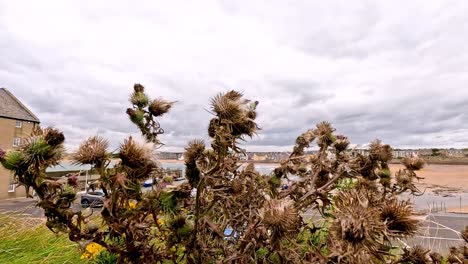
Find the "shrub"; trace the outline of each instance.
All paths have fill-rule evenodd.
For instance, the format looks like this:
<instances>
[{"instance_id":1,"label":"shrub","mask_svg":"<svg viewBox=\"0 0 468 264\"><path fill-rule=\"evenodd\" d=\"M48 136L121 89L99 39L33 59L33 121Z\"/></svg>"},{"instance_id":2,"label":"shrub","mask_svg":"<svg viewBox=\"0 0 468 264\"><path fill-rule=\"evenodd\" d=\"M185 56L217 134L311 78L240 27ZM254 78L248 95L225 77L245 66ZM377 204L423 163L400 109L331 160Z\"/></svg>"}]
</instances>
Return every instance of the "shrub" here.
<instances>
[{"instance_id":1,"label":"shrub","mask_svg":"<svg viewBox=\"0 0 468 264\"><path fill-rule=\"evenodd\" d=\"M421 194L414 183L419 179L415 172L425 164L417 156L402 160L406 168L391 174L388 163L392 158L392 148L376 139L370 146L369 155L363 155L348 149L349 141L345 136L337 135L330 123L322 122L297 137L291 155L269 175L260 175L252 164L242 168L238 164L243 151L237 144L257 133L259 129L256 123L258 101L245 100L240 92L232 91L219 94L210 101L213 116L208 125L209 144L199 139L190 141L184 152L187 182L173 189L164 189L160 186L146 193L142 193L141 182L149 178L163 177L152 151L163 144L157 138L163 131L156 119L169 111L174 103L160 99L151 100L145 93L142 85L136 84L130 99L133 107L126 109L130 119L140 129L147 142L139 143L130 137L121 144L119 154L121 161L116 168L108 169L110 158L107 141L98 137L92 137L83 142L74 156L77 163L90 164L100 173L105 200L101 214L103 225L97 226L89 223L89 214L70 208L75 196L69 186L47 178L44 171L47 167L58 163L63 151L63 134L55 129L38 130L17 152L2 153L1 160L3 165L14 172L20 183L33 188L40 198L38 206L44 208L47 219L47 227L54 232L66 232L72 241L98 244L108 252L104 259L116 258L121 263L309 263L379 263L403 260L428 260L426 251L420 248L404 251L402 257L395 253L391 245L395 239L414 235L418 223L411 217L412 209L410 204L397 198L400 193ZM309 219L305 218L304 212L315 212L321 215L322 223L317 226ZM285 190L281 188L281 180L295 174L300 178ZM308 155L304 151L314 143L320 148L316 154Z\"/></svg>"}]
</instances>

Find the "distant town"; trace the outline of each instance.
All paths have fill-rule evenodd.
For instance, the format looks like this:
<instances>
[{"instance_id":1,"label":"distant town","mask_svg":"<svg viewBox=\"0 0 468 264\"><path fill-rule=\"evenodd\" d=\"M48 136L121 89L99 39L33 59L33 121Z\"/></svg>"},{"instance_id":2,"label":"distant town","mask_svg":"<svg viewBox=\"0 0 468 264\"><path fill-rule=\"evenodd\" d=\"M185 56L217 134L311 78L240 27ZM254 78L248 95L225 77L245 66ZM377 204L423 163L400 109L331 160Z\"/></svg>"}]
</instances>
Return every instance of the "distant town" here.
<instances>
[{"instance_id":1,"label":"distant town","mask_svg":"<svg viewBox=\"0 0 468 264\"><path fill-rule=\"evenodd\" d=\"M409 157L413 155L417 155L430 161L447 160L466 160L468 163L468 148L462 149L456 149L452 148L448 149L440 149L435 148L431 149L393 149L393 157L397 160L405 157ZM245 155L241 155L241 160L245 161L264 162L280 162L280 161L288 158L291 152L245 152ZM184 157L182 152L158 152L157 154L159 159L164 160L176 160L183 161ZM367 149L355 149L355 151L361 154L365 155L369 154ZM311 155L317 152L317 151L312 150L305 153Z\"/></svg>"}]
</instances>

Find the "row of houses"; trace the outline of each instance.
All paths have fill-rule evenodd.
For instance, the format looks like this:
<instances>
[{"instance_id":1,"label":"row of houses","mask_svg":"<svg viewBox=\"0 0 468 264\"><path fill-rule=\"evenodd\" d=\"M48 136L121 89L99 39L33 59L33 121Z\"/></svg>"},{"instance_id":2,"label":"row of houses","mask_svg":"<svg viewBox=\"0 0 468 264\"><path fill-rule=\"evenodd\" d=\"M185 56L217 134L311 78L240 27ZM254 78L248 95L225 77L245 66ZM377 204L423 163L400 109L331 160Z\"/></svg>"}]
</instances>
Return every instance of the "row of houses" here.
<instances>
[{"instance_id":1,"label":"row of houses","mask_svg":"<svg viewBox=\"0 0 468 264\"><path fill-rule=\"evenodd\" d=\"M408 157L415 155L422 157L436 156L452 158L459 158L468 157L468 150L456 149L394 149L393 152L393 157L397 159L399 158ZM246 161L271 162L278 162L288 158L291 152L245 152L245 155L241 155L241 160ZM162 160L180 160L180 161L184 159L183 153L169 152L158 152L158 158ZM367 149L355 149L355 151L364 155L367 155L369 150ZM315 150L305 152L309 155L318 152Z\"/></svg>"}]
</instances>

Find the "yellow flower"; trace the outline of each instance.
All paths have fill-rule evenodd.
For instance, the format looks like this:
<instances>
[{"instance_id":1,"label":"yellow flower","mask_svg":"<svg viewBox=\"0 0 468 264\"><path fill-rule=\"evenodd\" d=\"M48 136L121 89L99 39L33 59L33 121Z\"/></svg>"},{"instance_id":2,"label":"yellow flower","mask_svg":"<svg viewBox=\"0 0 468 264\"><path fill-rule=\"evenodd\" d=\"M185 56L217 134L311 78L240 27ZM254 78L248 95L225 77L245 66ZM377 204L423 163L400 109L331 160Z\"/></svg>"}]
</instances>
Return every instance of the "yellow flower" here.
<instances>
[{"instance_id":1,"label":"yellow flower","mask_svg":"<svg viewBox=\"0 0 468 264\"><path fill-rule=\"evenodd\" d=\"M132 201L134 200L128 202L129 209L130 208L131 209L135 209L137 204L136 201Z\"/></svg>"},{"instance_id":2,"label":"yellow flower","mask_svg":"<svg viewBox=\"0 0 468 264\"><path fill-rule=\"evenodd\" d=\"M91 242L86 246L85 251L80 258L81 259L91 259L98 255L100 251L101 251L105 248L104 247L94 242Z\"/></svg>"},{"instance_id":3,"label":"yellow flower","mask_svg":"<svg viewBox=\"0 0 468 264\"><path fill-rule=\"evenodd\" d=\"M164 225L164 220L160 219L157 219L158 226L159 225Z\"/></svg>"}]
</instances>

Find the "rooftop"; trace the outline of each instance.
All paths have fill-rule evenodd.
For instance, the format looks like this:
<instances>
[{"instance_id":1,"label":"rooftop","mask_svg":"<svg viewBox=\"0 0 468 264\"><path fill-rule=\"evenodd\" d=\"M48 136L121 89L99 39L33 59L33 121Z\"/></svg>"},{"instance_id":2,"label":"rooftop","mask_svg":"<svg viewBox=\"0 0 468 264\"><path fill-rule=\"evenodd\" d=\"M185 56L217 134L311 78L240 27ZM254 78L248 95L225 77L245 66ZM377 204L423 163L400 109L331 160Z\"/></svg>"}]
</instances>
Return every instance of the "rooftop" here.
<instances>
[{"instance_id":1,"label":"rooftop","mask_svg":"<svg viewBox=\"0 0 468 264\"><path fill-rule=\"evenodd\" d=\"M0 88L0 117L29 121L33 122L38 123L40 122L38 118L24 105L10 92L5 88Z\"/></svg>"}]
</instances>

